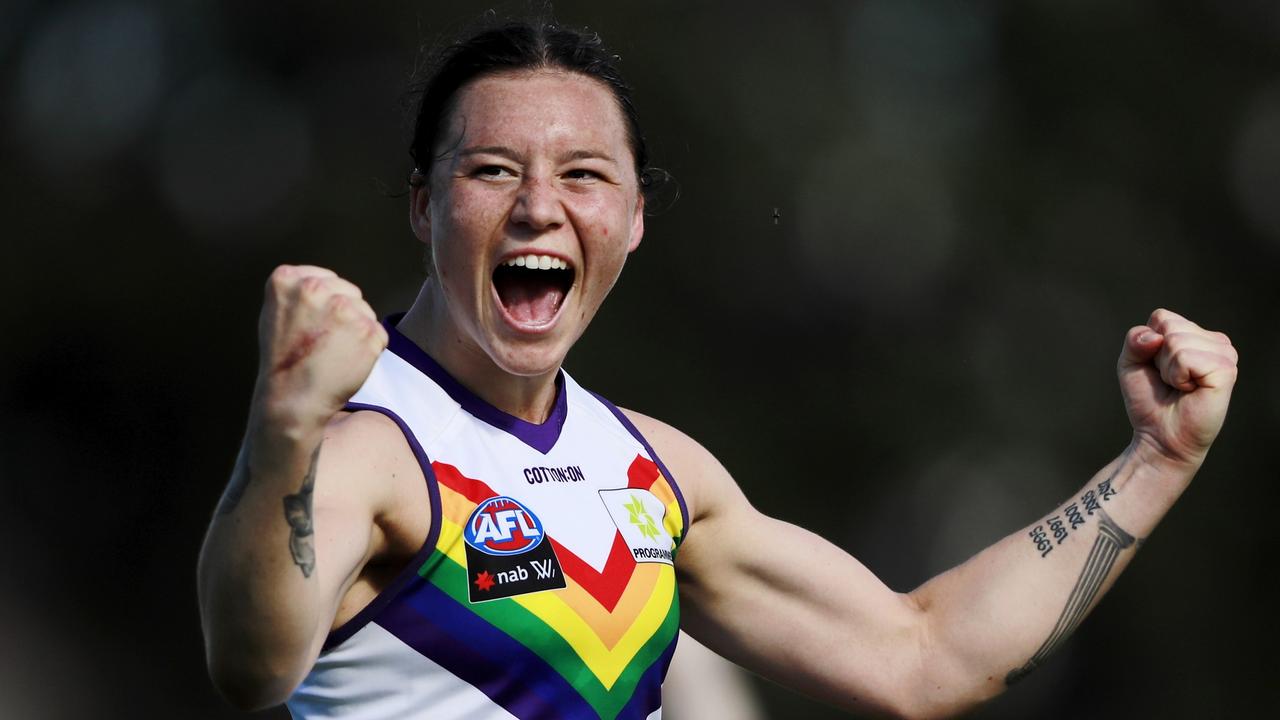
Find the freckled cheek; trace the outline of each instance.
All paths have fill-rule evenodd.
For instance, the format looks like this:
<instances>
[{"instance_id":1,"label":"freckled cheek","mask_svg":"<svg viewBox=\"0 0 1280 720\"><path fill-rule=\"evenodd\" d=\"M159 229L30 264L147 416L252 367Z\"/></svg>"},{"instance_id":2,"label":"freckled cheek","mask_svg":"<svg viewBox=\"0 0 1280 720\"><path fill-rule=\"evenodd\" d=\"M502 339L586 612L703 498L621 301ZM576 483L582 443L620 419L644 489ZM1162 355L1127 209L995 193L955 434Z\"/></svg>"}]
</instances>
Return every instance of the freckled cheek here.
<instances>
[{"instance_id":1,"label":"freckled cheek","mask_svg":"<svg viewBox=\"0 0 1280 720\"><path fill-rule=\"evenodd\" d=\"M574 204L572 208L572 214L581 220L591 233L602 238L611 238L622 224L623 217L617 208L599 198L594 197L584 199L580 202Z\"/></svg>"},{"instance_id":2,"label":"freckled cheek","mask_svg":"<svg viewBox=\"0 0 1280 720\"><path fill-rule=\"evenodd\" d=\"M494 192L483 189L469 190L465 189L458 192L451 198L450 213L453 224L460 227L475 226L490 224L504 215L510 204L510 199Z\"/></svg>"},{"instance_id":3,"label":"freckled cheek","mask_svg":"<svg viewBox=\"0 0 1280 720\"><path fill-rule=\"evenodd\" d=\"M506 216L502 208L490 204L471 202L461 199L451 204L443 241L452 248L454 255L471 254L483 256L485 252L485 245L495 234L505 221Z\"/></svg>"}]
</instances>

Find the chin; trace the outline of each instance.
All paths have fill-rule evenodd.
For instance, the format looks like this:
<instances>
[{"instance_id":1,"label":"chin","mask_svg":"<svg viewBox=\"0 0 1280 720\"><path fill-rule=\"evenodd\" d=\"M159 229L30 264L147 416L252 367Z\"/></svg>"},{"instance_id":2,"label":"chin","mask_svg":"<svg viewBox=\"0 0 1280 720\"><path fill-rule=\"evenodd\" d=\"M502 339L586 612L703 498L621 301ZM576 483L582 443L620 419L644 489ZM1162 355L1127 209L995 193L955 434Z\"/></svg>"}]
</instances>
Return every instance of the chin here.
<instances>
[{"instance_id":1,"label":"chin","mask_svg":"<svg viewBox=\"0 0 1280 720\"><path fill-rule=\"evenodd\" d=\"M551 374L560 368L567 353L567 348L560 347L560 343L548 343L545 338L525 344L500 346L494 347L491 356L500 369L511 375L522 377L536 377Z\"/></svg>"}]
</instances>

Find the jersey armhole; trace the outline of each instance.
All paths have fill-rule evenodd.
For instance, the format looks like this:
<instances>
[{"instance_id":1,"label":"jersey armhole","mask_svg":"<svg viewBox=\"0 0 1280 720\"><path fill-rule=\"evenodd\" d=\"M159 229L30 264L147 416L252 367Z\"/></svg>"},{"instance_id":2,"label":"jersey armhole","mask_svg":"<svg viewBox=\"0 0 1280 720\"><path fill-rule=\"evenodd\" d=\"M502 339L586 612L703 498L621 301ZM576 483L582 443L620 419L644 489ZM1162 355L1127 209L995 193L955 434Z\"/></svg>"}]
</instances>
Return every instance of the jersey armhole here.
<instances>
[{"instance_id":1,"label":"jersey armhole","mask_svg":"<svg viewBox=\"0 0 1280 720\"><path fill-rule=\"evenodd\" d=\"M643 447L657 466L675 494L683 520L683 531L678 545L682 545L691 531L692 521L682 492L676 479L644 436L629 418L616 406L604 397L593 391L586 390L610 411L619 422Z\"/></svg>"},{"instance_id":2,"label":"jersey armhole","mask_svg":"<svg viewBox=\"0 0 1280 720\"><path fill-rule=\"evenodd\" d=\"M440 534L441 500L438 482L432 469L430 461L418 440L402 418L388 408L370 404L350 402L343 407L347 412L370 411L379 413L389 418L399 427L422 470L428 488L431 516L431 526L423 545L415 555L387 586L380 591L374 599L343 625L330 632L321 649L322 653L340 645L370 622L410 583L418 576L418 571L434 551Z\"/></svg>"}]
</instances>

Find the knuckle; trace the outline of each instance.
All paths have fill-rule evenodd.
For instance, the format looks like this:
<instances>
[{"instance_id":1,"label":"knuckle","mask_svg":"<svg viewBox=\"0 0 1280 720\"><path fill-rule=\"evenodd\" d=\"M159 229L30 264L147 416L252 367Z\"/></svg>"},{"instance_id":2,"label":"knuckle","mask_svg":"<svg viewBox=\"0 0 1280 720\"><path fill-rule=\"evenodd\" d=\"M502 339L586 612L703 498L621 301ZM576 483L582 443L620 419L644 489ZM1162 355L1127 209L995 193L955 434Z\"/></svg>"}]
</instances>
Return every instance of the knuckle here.
<instances>
[{"instance_id":1,"label":"knuckle","mask_svg":"<svg viewBox=\"0 0 1280 720\"><path fill-rule=\"evenodd\" d=\"M1168 352L1174 353L1182 351L1195 342L1195 337L1188 333L1180 331L1171 331L1164 334L1164 344Z\"/></svg>"},{"instance_id":2,"label":"knuckle","mask_svg":"<svg viewBox=\"0 0 1280 720\"><path fill-rule=\"evenodd\" d=\"M327 299L328 310L336 317L341 320L349 320L354 315L351 300L348 296L338 294L334 294Z\"/></svg>"},{"instance_id":3,"label":"knuckle","mask_svg":"<svg viewBox=\"0 0 1280 720\"><path fill-rule=\"evenodd\" d=\"M271 294L278 295L292 283L296 275L296 268L289 265L280 265L273 269L268 276L266 284L266 293Z\"/></svg>"},{"instance_id":4,"label":"knuckle","mask_svg":"<svg viewBox=\"0 0 1280 720\"><path fill-rule=\"evenodd\" d=\"M1165 308L1157 308L1151 315L1149 323L1152 328L1163 334L1168 332L1174 327L1185 327L1189 325L1194 327L1194 325L1178 314Z\"/></svg>"},{"instance_id":5,"label":"knuckle","mask_svg":"<svg viewBox=\"0 0 1280 720\"><path fill-rule=\"evenodd\" d=\"M324 278L312 275L303 278L299 281L298 286L299 292L304 299L312 301L316 300L325 293L326 285Z\"/></svg>"}]
</instances>

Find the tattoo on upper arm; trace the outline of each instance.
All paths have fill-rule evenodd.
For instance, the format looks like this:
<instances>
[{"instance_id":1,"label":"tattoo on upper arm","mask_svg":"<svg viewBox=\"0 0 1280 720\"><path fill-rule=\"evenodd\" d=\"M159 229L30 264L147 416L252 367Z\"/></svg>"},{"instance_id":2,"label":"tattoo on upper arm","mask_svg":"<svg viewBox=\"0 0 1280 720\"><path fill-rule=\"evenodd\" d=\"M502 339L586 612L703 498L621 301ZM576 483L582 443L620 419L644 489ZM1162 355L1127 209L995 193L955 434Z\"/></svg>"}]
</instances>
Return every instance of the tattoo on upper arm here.
<instances>
[{"instance_id":1,"label":"tattoo on upper arm","mask_svg":"<svg viewBox=\"0 0 1280 720\"><path fill-rule=\"evenodd\" d=\"M1006 685L1013 685L1039 666L1077 627L1087 612L1113 567L1120 552L1138 542L1134 537L1122 529L1099 507L1096 511L1099 516L1099 532L1082 571L1052 632L1032 657L1021 667L1010 672L1005 679Z\"/></svg>"},{"instance_id":2,"label":"tattoo on upper arm","mask_svg":"<svg viewBox=\"0 0 1280 720\"><path fill-rule=\"evenodd\" d=\"M249 463L250 447L250 442L247 438L242 446L234 467L231 478L220 500L216 510L217 515L227 515L234 511L240 502L249 483L251 478Z\"/></svg>"},{"instance_id":3,"label":"tattoo on upper arm","mask_svg":"<svg viewBox=\"0 0 1280 720\"><path fill-rule=\"evenodd\" d=\"M313 522L313 494L316 470L320 449L319 443L311 455L310 463L301 487L297 493L288 495L283 498L284 516L291 529L289 540L289 547L293 560L299 567L305 577L310 577L315 567L314 531Z\"/></svg>"}]
</instances>

